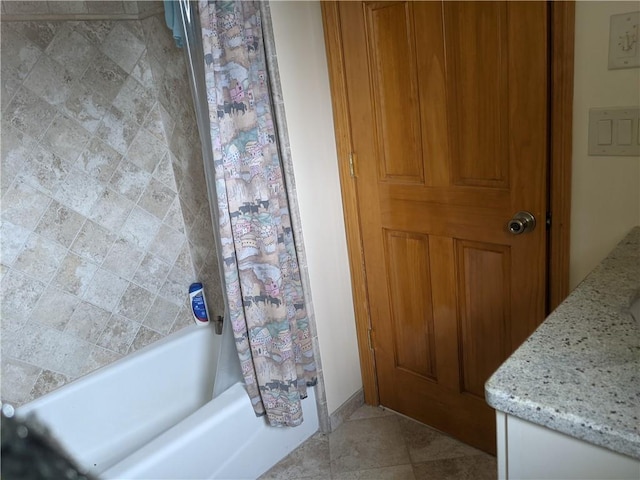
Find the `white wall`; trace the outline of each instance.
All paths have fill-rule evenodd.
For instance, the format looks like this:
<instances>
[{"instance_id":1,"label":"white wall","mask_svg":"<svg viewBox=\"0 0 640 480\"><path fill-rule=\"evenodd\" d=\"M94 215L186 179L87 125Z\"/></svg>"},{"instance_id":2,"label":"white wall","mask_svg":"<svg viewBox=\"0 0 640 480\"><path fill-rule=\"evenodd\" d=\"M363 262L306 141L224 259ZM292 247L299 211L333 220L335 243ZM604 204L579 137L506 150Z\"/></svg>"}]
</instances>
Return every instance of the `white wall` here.
<instances>
[{"instance_id":1,"label":"white wall","mask_svg":"<svg viewBox=\"0 0 640 480\"><path fill-rule=\"evenodd\" d=\"M633 2L604 1L600 2L578 1L576 5L575 66L573 132L573 163L570 274L571 288L575 287L608 253L626 234L634 226L640 224L640 159L636 157L610 157L588 156L588 110L592 107L627 106L640 105L640 68L617 70L608 70L609 21L611 15L640 10L640 3Z\"/></svg>"},{"instance_id":2,"label":"white wall","mask_svg":"<svg viewBox=\"0 0 640 480\"><path fill-rule=\"evenodd\" d=\"M362 387L355 327L355 322L336 151L329 84L320 6L319 2L287 2L271 1L272 20L290 142L309 273L329 412L332 413Z\"/></svg>"}]
</instances>

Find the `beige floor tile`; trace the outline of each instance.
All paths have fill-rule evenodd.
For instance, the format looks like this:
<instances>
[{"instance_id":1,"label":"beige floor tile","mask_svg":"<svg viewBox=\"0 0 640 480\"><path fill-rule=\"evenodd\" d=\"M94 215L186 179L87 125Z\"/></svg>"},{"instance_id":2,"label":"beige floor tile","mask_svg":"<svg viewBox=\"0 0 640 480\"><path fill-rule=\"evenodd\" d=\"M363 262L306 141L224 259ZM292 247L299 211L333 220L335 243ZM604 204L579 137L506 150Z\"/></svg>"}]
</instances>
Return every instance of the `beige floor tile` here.
<instances>
[{"instance_id":1,"label":"beige floor tile","mask_svg":"<svg viewBox=\"0 0 640 480\"><path fill-rule=\"evenodd\" d=\"M392 412L381 407L376 407L369 405L364 404L356 410L348 419L348 421L354 420L358 420L370 418L374 418L386 416L392 416L397 415Z\"/></svg>"},{"instance_id":2,"label":"beige floor tile","mask_svg":"<svg viewBox=\"0 0 640 480\"><path fill-rule=\"evenodd\" d=\"M440 432L416 421L407 418L401 417L399 421L412 463L418 463L436 460L478 455L484 453Z\"/></svg>"},{"instance_id":3,"label":"beige floor tile","mask_svg":"<svg viewBox=\"0 0 640 480\"><path fill-rule=\"evenodd\" d=\"M333 475L333 480L415 480L412 464L407 464L405 465L401 465L372 469L360 470L348 472Z\"/></svg>"},{"instance_id":4,"label":"beige floor tile","mask_svg":"<svg viewBox=\"0 0 640 480\"><path fill-rule=\"evenodd\" d=\"M383 467L406 464L410 463L409 455L403 439L397 416L384 416L386 417L372 418L345 422L341 427L331 434L329 439L332 474Z\"/></svg>"},{"instance_id":5,"label":"beige floor tile","mask_svg":"<svg viewBox=\"0 0 640 480\"><path fill-rule=\"evenodd\" d=\"M328 436L321 433L317 433L281 461L260 477L260 480L291 480L295 479L316 480L327 480L331 479L330 467L329 440Z\"/></svg>"},{"instance_id":6,"label":"beige floor tile","mask_svg":"<svg viewBox=\"0 0 640 480\"><path fill-rule=\"evenodd\" d=\"M416 480L496 480L497 476L497 467L495 458L487 454L483 454L467 457L463 457L432 461L424 463L414 464L414 472Z\"/></svg>"}]
</instances>

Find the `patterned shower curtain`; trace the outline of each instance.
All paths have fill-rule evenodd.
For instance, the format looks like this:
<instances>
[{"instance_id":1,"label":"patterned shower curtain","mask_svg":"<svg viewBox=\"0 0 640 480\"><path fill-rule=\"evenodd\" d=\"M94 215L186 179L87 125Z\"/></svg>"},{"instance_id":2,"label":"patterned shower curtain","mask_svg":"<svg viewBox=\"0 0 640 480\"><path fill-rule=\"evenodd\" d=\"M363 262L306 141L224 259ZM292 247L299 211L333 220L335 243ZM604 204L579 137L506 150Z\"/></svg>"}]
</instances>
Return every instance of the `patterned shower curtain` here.
<instances>
[{"instance_id":1,"label":"patterned shower curtain","mask_svg":"<svg viewBox=\"0 0 640 480\"><path fill-rule=\"evenodd\" d=\"M248 392L257 415L266 415L272 426L295 426L302 422L301 399L306 397L306 388L316 383L316 372L309 323L306 312L273 118L259 6L255 1L213 1L199 0L199 10L203 44L211 139L213 146L220 229L229 312L242 369Z\"/></svg>"}]
</instances>

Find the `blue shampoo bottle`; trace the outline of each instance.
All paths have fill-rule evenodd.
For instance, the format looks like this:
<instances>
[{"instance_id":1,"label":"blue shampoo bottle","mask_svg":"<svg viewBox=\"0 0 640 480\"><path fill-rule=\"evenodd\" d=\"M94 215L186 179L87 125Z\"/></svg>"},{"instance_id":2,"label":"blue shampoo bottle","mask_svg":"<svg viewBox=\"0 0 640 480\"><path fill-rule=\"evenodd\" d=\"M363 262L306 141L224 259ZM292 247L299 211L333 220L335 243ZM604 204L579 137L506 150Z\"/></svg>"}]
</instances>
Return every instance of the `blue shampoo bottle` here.
<instances>
[{"instance_id":1,"label":"blue shampoo bottle","mask_svg":"<svg viewBox=\"0 0 640 480\"><path fill-rule=\"evenodd\" d=\"M193 283L189 288L189 294L192 312L196 324L201 325L207 325L209 322L209 316L202 283Z\"/></svg>"}]
</instances>

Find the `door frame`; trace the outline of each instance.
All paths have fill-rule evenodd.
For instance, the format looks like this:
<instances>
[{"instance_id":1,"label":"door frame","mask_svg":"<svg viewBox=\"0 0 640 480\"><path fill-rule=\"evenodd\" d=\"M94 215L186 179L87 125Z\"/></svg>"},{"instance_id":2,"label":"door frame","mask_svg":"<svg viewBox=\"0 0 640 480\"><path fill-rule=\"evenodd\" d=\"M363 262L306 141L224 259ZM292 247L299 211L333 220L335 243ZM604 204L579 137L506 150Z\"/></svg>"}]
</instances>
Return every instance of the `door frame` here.
<instances>
[{"instance_id":1,"label":"door frame","mask_svg":"<svg viewBox=\"0 0 640 480\"><path fill-rule=\"evenodd\" d=\"M551 222L547 239L547 314L557 307L569 293L569 263L573 97L575 10L574 0L566 1L549 1L549 14L550 36L549 41L550 89L549 104L549 177L548 181ZM371 335L371 322L366 284L366 275L361 236L356 177L358 172L351 155L352 143L340 26L340 17L337 1L321 1L321 7L332 100L339 173L349 260L358 346L365 403L372 405L379 405L375 359Z\"/></svg>"}]
</instances>

